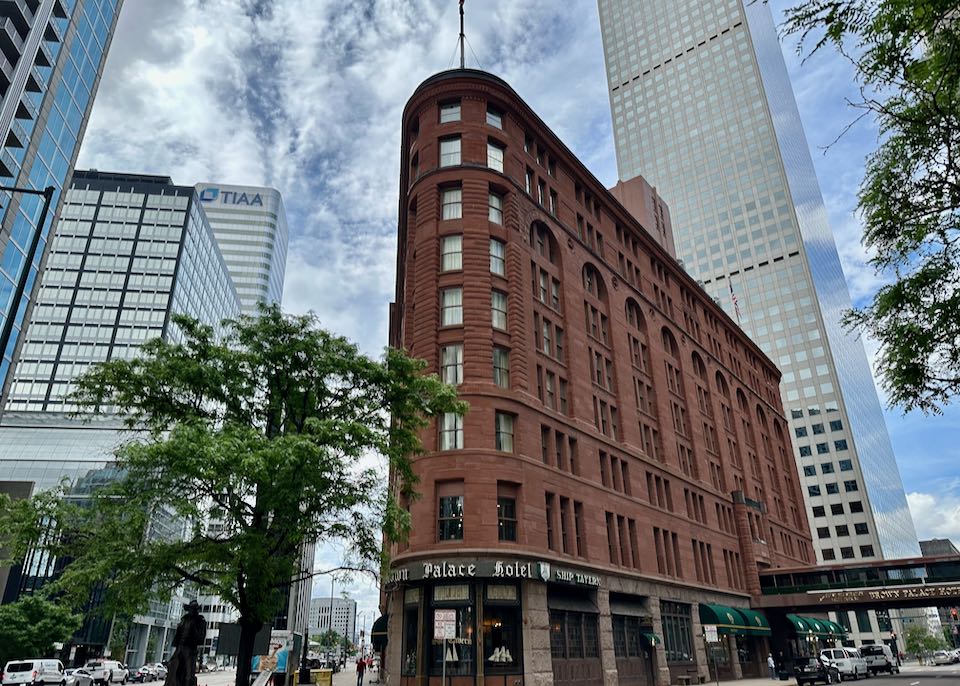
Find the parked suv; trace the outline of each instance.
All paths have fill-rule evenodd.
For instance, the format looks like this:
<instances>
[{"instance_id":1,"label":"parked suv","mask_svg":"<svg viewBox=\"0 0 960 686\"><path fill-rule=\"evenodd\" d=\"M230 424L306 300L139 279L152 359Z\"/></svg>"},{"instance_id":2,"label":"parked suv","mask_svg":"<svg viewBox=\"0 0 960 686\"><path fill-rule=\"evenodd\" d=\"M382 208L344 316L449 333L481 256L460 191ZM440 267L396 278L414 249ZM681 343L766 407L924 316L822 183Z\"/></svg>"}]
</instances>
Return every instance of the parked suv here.
<instances>
[{"instance_id":1,"label":"parked suv","mask_svg":"<svg viewBox=\"0 0 960 686\"><path fill-rule=\"evenodd\" d=\"M85 669L90 672L93 679L94 684L100 686L106 686L112 683L124 684L127 682L129 675L127 668L122 664L117 661L103 659L105 660L92 660L87 662Z\"/></svg>"},{"instance_id":2,"label":"parked suv","mask_svg":"<svg viewBox=\"0 0 960 686\"><path fill-rule=\"evenodd\" d=\"M0 674L0 682L4 686L11 686L19 684L35 686L50 685L64 686L66 678L63 665L59 660L51 659L26 659L11 661L7 663L2 674Z\"/></svg>"},{"instance_id":3,"label":"parked suv","mask_svg":"<svg viewBox=\"0 0 960 686\"><path fill-rule=\"evenodd\" d=\"M895 658L890 647L884 644L861 645L859 651L866 661L867 667L870 673L875 674L882 672L886 672L892 674L900 671Z\"/></svg>"},{"instance_id":4,"label":"parked suv","mask_svg":"<svg viewBox=\"0 0 960 686\"><path fill-rule=\"evenodd\" d=\"M831 649L825 649L820 652L821 659L829 665L837 668L841 680L845 678L857 679L868 676L868 671L866 662L863 658L855 649L849 648L833 648Z\"/></svg>"},{"instance_id":5,"label":"parked suv","mask_svg":"<svg viewBox=\"0 0 960 686\"><path fill-rule=\"evenodd\" d=\"M835 666L825 664L823 660L816 656L798 657L794 663L794 674L796 678L798 686L805 686L805 684L813 684L817 682L822 682L826 684L833 684L840 681L839 672Z\"/></svg>"}]
</instances>

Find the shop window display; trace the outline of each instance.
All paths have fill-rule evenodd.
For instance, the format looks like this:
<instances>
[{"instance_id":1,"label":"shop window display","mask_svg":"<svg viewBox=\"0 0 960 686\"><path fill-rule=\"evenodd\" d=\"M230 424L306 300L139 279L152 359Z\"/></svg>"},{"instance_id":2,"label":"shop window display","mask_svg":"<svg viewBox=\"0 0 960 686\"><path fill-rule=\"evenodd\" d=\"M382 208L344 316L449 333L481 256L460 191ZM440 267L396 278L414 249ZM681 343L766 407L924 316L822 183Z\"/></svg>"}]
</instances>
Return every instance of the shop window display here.
<instances>
[{"instance_id":1,"label":"shop window display","mask_svg":"<svg viewBox=\"0 0 960 686\"><path fill-rule=\"evenodd\" d=\"M430 621L425 621L425 631L430 632L426 639L430 645L430 674L435 675L442 675L446 662L446 674L452 676L476 674L475 639L475 625L474 608L472 602L472 588L466 584L437 586L433 588L432 603L430 610ZM433 612L438 609L455 609L457 619L456 638L446 641L445 648L443 641L433 639Z\"/></svg>"},{"instance_id":2,"label":"shop window display","mask_svg":"<svg viewBox=\"0 0 960 686\"><path fill-rule=\"evenodd\" d=\"M405 608L404 613L403 651L402 674L405 676L414 676L417 672L418 624L418 618L419 608L416 606Z\"/></svg>"},{"instance_id":3,"label":"shop window display","mask_svg":"<svg viewBox=\"0 0 960 686\"><path fill-rule=\"evenodd\" d=\"M489 674L508 673L520 673L522 664L522 647L521 640L522 626L517 587L512 585L490 585L486 588L483 612L483 646L484 672Z\"/></svg>"}]
</instances>

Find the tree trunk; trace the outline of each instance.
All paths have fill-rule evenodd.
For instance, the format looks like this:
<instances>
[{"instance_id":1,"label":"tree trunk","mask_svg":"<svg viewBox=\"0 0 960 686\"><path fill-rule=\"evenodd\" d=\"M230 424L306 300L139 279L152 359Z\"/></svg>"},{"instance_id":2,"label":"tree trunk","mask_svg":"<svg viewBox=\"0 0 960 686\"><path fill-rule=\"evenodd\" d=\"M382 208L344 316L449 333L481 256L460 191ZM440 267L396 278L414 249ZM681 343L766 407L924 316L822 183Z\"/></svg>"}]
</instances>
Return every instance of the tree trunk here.
<instances>
[{"instance_id":1,"label":"tree trunk","mask_svg":"<svg viewBox=\"0 0 960 686\"><path fill-rule=\"evenodd\" d=\"M235 686L250 686L251 666L255 639L262 627L262 622L252 620L241 615L238 621L240 626L240 635L237 659L237 666L235 682Z\"/></svg>"}]
</instances>

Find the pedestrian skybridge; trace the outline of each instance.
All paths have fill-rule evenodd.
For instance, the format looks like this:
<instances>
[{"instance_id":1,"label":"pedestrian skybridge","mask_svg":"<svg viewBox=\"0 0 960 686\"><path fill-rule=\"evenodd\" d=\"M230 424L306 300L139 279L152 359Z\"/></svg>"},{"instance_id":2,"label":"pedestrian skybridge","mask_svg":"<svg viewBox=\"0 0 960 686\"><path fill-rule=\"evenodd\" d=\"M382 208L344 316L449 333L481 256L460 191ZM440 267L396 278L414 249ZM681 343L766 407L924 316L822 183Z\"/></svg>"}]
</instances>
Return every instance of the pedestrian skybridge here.
<instances>
[{"instance_id":1,"label":"pedestrian skybridge","mask_svg":"<svg viewBox=\"0 0 960 686\"><path fill-rule=\"evenodd\" d=\"M764 570L760 572L761 596L755 605L761 608L791 608L795 610L879 609L960 605L960 556L944 556L875 561L844 565Z\"/></svg>"}]
</instances>

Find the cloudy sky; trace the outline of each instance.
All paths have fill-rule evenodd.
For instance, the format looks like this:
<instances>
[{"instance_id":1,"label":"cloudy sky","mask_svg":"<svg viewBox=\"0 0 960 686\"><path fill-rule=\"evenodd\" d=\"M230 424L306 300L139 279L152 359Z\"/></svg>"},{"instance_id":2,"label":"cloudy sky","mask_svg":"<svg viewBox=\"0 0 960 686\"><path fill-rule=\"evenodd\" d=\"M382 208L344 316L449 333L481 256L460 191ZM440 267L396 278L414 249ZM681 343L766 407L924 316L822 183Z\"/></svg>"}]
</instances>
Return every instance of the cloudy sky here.
<instances>
[{"instance_id":1,"label":"cloudy sky","mask_svg":"<svg viewBox=\"0 0 960 686\"><path fill-rule=\"evenodd\" d=\"M387 340L387 310L393 291L401 110L415 87L430 74L454 66L458 18L454 0L126 0L77 167L171 175L176 183L214 182L273 185L284 195L292 234L283 300L287 310L316 310L325 326L357 341L367 352L378 354ZM614 184L616 169L596 0L467 0L468 64L503 76L604 183ZM876 130L868 121L860 124L827 151L823 150L853 117L844 100L855 95L851 70L831 53L800 64L789 38L784 50L852 296L861 303L880 283L865 264L854 208L864 157L876 145ZM960 538L960 450L954 438L960 423L960 409L955 408L938 418L887 411L887 421L919 535ZM374 610L377 589L356 579L345 587L362 609ZM329 579L319 579L314 595L329 595ZM789 2L769 0L777 16Z\"/></svg>"}]
</instances>

